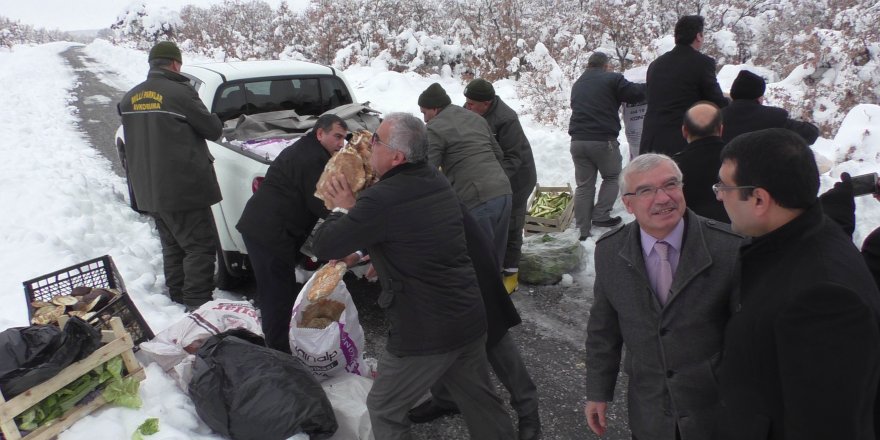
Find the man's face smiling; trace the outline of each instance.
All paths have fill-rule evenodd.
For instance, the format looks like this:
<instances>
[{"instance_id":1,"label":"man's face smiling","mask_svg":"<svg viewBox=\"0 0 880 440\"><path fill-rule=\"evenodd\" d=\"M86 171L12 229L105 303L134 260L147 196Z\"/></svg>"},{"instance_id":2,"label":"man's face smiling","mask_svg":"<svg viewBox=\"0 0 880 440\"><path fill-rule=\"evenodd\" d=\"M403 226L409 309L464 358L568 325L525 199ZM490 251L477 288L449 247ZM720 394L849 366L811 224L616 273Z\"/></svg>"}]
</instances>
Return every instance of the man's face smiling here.
<instances>
[{"instance_id":1,"label":"man's face smiling","mask_svg":"<svg viewBox=\"0 0 880 440\"><path fill-rule=\"evenodd\" d=\"M686 206L683 193L680 185L668 190L659 189L654 194L641 197L636 195L627 195L622 198L627 211L634 215L642 230L654 237L660 239L665 238L674 228L682 218L686 210ZM628 175L626 193L636 193L645 188L662 188L673 182L679 182L679 178L671 162L664 162L656 167L645 172Z\"/></svg>"}]
</instances>

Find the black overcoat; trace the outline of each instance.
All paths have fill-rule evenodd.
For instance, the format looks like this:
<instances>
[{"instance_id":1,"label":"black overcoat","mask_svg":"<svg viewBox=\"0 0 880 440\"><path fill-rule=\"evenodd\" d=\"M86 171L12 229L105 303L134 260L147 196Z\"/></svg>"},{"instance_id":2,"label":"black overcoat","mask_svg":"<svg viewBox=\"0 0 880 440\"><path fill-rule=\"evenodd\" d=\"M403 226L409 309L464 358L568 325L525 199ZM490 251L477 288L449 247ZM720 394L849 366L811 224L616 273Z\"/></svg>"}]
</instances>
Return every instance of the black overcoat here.
<instances>
[{"instance_id":1,"label":"black overcoat","mask_svg":"<svg viewBox=\"0 0 880 440\"><path fill-rule=\"evenodd\" d=\"M684 113L695 103L702 100L710 101L721 107L727 106L728 100L723 95L716 78L715 60L686 45L679 44L650 64L647 73L647 99L648 105L645 116L641 140L640 153L653 152L666 154L671 156L684 148L686 144L681 132Z\"/></svg>"},{"instance_id":2,"label":"black overcoat","mask_svg":"<svg viewBox=\"0 0 880 440\"><path fill-rule=\"evenodd\" d=\"M880 375L880 332L877 319L880 308L880 294L856 247L840 228L825 216L817 202L813 207L785 225L755 240L741 249L741 295L727 326L724 339L725 346L719 373L722 404L716 438L733 440L796 439L802 440L837 439L862 440L875 439L875 403Z\"/></svg>"}]
</instances>

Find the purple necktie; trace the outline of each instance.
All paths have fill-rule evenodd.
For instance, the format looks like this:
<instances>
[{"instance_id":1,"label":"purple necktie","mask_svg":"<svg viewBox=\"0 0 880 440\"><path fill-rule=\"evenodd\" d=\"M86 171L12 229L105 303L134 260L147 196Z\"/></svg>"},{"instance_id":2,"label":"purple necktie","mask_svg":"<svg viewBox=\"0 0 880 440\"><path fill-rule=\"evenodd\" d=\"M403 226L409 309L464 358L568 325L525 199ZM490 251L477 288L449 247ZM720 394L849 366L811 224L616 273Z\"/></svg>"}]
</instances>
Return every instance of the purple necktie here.
<instances>
[{"instance_id":1,"label":"purple necktie","mask_svg":"<svg viewBox=\"0 0 880 440\"><path fill-rule=\"evenodd\" d=\"M656 278L655 292L660 303L665 306L668 300L673 277L672 268L668 258L669 244L663 241L657 241L654 246L654 249L658 254L660 258L659 269Z\"/></svg>"}]
</instances>

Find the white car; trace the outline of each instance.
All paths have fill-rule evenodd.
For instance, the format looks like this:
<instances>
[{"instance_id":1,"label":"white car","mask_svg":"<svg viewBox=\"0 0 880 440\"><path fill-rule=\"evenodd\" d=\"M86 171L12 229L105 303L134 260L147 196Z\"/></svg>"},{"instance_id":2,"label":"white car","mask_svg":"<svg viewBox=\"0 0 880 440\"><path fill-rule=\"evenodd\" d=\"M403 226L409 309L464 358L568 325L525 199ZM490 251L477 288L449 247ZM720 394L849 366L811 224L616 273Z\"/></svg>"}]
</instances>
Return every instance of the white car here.
<instances>
[{"instance_id":1,"label":"white car","mask_svg":"<svg viewBox=\"0 0 880 440\"><path fill-rule=\"evenodd\" d=\"M219 240L216 286L225 290L237 278L245 276L250 272L246 256L247 252L240 234L235 227L249 198L262 182L269 165L279 151L300 137L313 126L316 116L329 111L336 112L347 108L349 114L356 113L363 115L372 111L358 104L343 76L335 68L307 62L274 60L213 63L183 66L181 73L187 77L208 109L224 120L224 135L220 140L207 142L210 152L215 159L214 166L223 199L212 207ZM263 123L267 116L276 116L273 121L293 122L279 129L274 124L272 132L245 138L237 130L241 121ZM120 160L128 178L125 156L124 129L120 126L116 134L116 144ZM250 146L267 143L274 144L274 149L262 150ZM378 116L369 115L372 126L366 128L374 131L378 123ZM137 210L130 184L129 184L132 207Z\"/></svg>"}]
</instances>

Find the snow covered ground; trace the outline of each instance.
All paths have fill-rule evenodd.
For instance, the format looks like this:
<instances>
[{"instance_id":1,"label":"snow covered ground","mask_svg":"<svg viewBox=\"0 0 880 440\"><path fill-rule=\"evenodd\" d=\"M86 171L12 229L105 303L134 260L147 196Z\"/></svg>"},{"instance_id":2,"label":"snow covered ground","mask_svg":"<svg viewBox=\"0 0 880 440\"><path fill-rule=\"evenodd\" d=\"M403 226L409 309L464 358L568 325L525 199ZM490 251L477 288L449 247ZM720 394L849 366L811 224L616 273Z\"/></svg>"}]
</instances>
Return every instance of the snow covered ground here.
<instances>
[{"instance_id":1,"label":"snow covered ground","mask_svg":"<svg viewBox=\"0 0 880 440\"><path fill-rule=\"evenodd\" d=\"M105 254L112 255L135 302L153 330L157 333L184 316L183 308L164 297L159 242L150 221L128 209L125 181L112 172L110 162L95 151L77 126L77 116L71 102L75 76L58 54L70 44L56 43L33 47L17 46L11 51L0 50L0 84L4 84L3 104L0 108L0 131L5 139L0 146L0 231L0 330L27 324L27 312L21 282L70 265ZM147 367L147 379L140 390L145 405L139 410L111 408L99 411L60 435L62 440L126 439L148 417L159 417L161 429L152 439L202 439L217 438L197 417L192 403L156 365ZM880 170L880 106L863 105L853 109L835 139L821 139L814 148L827 162L831 171L822 176L823 190L828 188L844 170L854 175ZM384 112L407 111L419 116L416 96L432 82L440 82L456 104L462 104L464 83L457 79L390 72L379 65L353 68L344 71L359 100L370 101L375 108ZM534 152L540 184L556 186L574 182L566 131L522 120ZM124 90L143 80L147 70L146 53L95 41L86 48L89 55L118 72L117 76L102 78L109 84ZM868 196L857 199L857 245L880 221L880 203ZM496 92L517 111L525 104L517 98L513 81L497 81ZM591 260L584 272L573 274L574 281L589 290L594 268ZM583 244L591 255L595 242L592 238ZM734 77L737 69L725 70L722 79ZM615 213L631 220L619 203ZM184 55L184 62L195 63L200 59ZM218 291L215 296L227 299L231 294ZM626 139L621 135L621 148L626 152ZM99 103L107 97L92 97Z\"/></svg>"}]
</instances>

